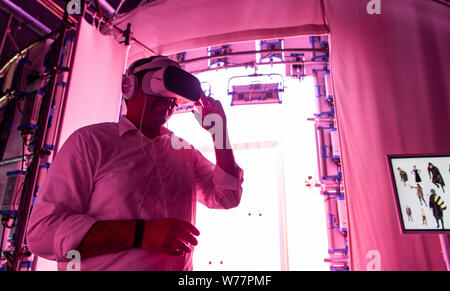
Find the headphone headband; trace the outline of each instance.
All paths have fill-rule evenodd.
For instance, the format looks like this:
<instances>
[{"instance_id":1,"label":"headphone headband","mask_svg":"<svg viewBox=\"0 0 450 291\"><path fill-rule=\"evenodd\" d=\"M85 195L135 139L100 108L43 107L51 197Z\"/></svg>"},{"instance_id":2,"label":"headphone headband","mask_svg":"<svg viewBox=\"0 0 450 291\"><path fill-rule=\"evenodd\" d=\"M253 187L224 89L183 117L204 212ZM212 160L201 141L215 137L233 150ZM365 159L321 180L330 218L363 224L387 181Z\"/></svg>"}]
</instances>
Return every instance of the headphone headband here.
<instances>
[{"instance_id":1,"label":"headphone headband","mask_svg":"<svg viewBox=\"0 0 450 291\"><path fill-rule=\"evenodd\" d=\"M178 63L164 56L157 56L146 59L142 59L134 62L123 76L122 83L122 91L126 99L130 100L134 98L138 89L139 81L136 74L142 72L141 88L144 93L148 95L152 95L168 97L175 97L183 102L198 101L200 97L201 87L197 78L191 74L183 70Z\"/></svg>"},{"instance_id":2,"label":"headphone headband","mask_svg":"<svg viewBox=\"0 0 450 291\"><path fill-rule=\"evenodd\" d=\"M130 100L134 98L136 93L138 89L137 87L139 82L135 74L142 71L147 70L161 69L162 68L171 65L176 67L181 68L179 64L165 56L153 56L146 59L149 60L145 63L136 67L133 66L138 62L142 61L142 59L138 60L131 64L126 72L122 77L122 92L124 95L125 99Z\"/></svg>"},{"instance_id":3,"label":"headphone headband","mask_svg":"<svg viewBox=\"0 0 450 291\"><path fill-rule=\"evenodd\" d=\"M164 56L157 56L146 63L142 65L136 67L132 69L127 73L128 75L137 73L145 70L149 70L158 69L171 65L180 68L182 67L176 62ZM133 65L129 66L133 68Z\"/></svg>"}]
</instances>

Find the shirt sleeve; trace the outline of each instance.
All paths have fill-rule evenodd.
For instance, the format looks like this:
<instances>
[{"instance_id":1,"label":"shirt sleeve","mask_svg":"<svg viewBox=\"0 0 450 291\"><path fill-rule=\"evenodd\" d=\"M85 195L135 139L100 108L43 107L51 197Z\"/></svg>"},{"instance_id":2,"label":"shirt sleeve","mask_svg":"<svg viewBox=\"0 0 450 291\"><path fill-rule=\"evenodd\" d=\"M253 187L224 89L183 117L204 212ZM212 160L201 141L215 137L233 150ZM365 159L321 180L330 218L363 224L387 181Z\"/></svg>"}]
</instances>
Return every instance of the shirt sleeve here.
<instances>
[{"instance_id":1,"label":"shirt sleeve","mask_svg":"<svg viewBox=\"0 0 450 291\"><path fill-rule=\"evenodd\" d=\"M32 253L50 260L63 261L68 261L67 253L72 250L76 250L86 234L96 221L94 218L85 215L93 186L95 161L92 151L88 151L86 140L78 132L74 132L66 141L55 157L40 189L28 223L27 236L28 247Z\"/></svg>"},{"instance_id":2,"label":"shirt sleeve","mask_svg":"<svg viewBox=\"0 0 450 291\"><path fill-rule=\"evenodd\" d=\"M238 170L238 177L235 177L225 171L205 158L197 149L194 149L194 159L197 194L197 201L212 209L230 209L238 206L240 202L242 194L243 171L237 164L236 166Z\"/></svg>"}]
</instances>

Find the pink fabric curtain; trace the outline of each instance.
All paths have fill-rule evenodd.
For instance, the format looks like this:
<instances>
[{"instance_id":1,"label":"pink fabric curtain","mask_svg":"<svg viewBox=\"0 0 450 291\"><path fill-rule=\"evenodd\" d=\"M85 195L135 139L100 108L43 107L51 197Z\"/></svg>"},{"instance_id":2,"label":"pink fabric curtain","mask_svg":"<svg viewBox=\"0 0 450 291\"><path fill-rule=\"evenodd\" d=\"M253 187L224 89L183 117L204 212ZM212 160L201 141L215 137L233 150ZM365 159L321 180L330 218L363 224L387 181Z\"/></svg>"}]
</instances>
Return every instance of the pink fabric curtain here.
<instances>
[{"instance_id":1,"label":"pink fabric curtain","mask_svg":"<svg viewBox=\"0 0 450 291\"><path fill-rule=\"evenodd\" d=\"M170 54L182 51L227 43L250 40L276 38L284 36L289 36L326 33L323 23L320 1L316 0L248 0L244 1L240 0L163 0L161 1L154 1L116 19L114 23L124 30L130 22L133 34L137 39L159 54ZM133 46L129 54L130 62L149 53L138 46Z\"/></svg>"},{"instance_id":2,"label":"pink fabric curtain","mask_svg":"<svg viewBox=\"0 0 450 291\"><path fill-rule=\"evenodd\" d=\"M368 14L366 8L368 1L355 0L337 1L328 0L325 9L331 33L331 63L337 107L350 226L351 270L377 269L382 270L445 270L438 235L400 235L397 223L395 206L386 158L386 154L448 152L450 148L449 128L450 124L450 109L448 77L450 73L450 60L447 55L450 50L450 8L436 2L420 0L401 0L391 1L381 0L381 14Z\"/></svg>"}]
</instances>

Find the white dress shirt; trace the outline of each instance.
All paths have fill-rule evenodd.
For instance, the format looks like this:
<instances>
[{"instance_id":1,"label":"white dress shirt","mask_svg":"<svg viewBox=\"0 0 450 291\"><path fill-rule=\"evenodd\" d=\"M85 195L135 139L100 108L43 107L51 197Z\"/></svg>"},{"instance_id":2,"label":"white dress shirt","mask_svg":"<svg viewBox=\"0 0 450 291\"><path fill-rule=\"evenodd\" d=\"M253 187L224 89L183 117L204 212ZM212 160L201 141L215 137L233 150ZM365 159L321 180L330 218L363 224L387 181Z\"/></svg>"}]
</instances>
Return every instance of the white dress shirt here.
<instances>
[{"instance_id":1,"label":"white dress shirt","mask_svg":"<svg viewBox=\"0 0 450 291\"><path fill-rule=\"evenodd\" d=\"M185 142L163 126L163 134L152 139L145 137L125 115L118 123L101 123L80 128L71 135L58 152L40 189L29 221L27 237L28 246L34 254L52 260L58 261L58 270L66 270L68 252L76 249L95 222L103 220L122 220L141 219L148 220L169 217L186 221L195 225L196 209L197 200L209 208L226 209L236 207L240 201L242 192L243 170L237 166L240 172L237 179L206 159L197 149L173 146L174 138ZM85 259L81 258L81 270L192 270L192 252L180 257L171 256L142 249L132 248L123 251Z\"/></svg>"}]
</instances>

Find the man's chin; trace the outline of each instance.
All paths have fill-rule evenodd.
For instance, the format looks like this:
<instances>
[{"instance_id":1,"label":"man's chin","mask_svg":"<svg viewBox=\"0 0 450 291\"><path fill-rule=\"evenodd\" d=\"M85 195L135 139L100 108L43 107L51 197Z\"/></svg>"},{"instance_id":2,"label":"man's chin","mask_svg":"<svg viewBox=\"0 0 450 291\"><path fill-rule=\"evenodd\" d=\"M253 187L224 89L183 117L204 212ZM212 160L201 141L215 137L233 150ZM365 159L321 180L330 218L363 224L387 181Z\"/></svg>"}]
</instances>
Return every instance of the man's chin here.
<instances>
[{"instance_id":1,"label":"man's chin","mask_svg":"<svg viewBox=\"0 0 450 291\"><path fill-rule=\"evenodd\" d=\"M169 118L165 117L159 117L161 118L156 118L154 119L154 123L161 127L162 126L167 123L167 122Z\"/></svg>"}]
</instances>

